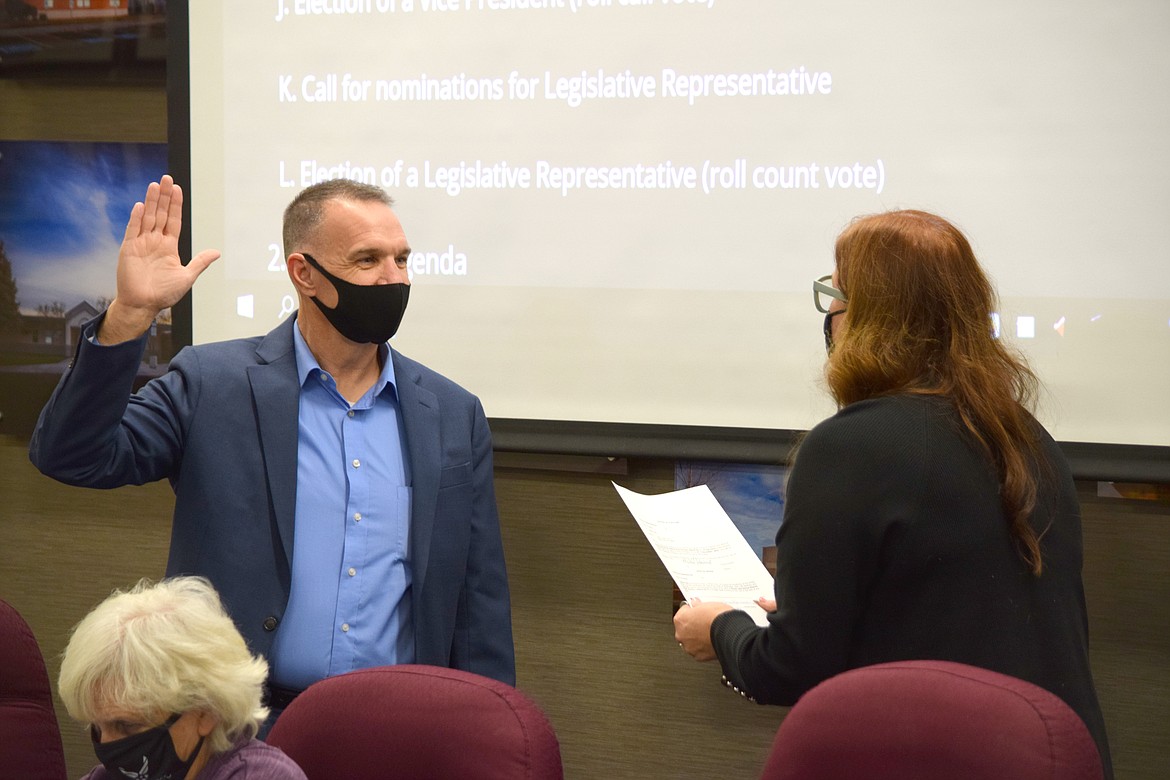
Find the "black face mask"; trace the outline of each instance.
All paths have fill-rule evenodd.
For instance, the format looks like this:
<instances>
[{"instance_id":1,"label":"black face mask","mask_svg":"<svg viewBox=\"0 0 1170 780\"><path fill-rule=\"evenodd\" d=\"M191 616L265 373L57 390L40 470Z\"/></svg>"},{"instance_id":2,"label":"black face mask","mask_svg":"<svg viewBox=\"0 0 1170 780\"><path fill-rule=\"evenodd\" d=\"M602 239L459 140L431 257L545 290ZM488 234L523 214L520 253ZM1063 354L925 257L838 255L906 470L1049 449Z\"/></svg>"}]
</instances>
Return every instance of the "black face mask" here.
<instances>
[{"instance_id":1,"label":"black face mask","mask_svg":"<svg viewBox=\"0 0 1170 780\"><path fill-rule=\"evenodd\" d=\"M307 262L325 276L334 286L339 297L335 308L329 309L315 296L311 298L334 328L344 337L354 342L381 344L390 339L396 332L403 316L409 297L409 285L404 283L377 285L358 285L339 278L326 270L310 255L302 253Z\"/></svg>"},{"instance_id":2,"label":"black face mask","mask_svg":"<svg viewBox=\"0 0 1170 780\"><path fill-rule=\"evenodd\" d=\"M200 738L187 760L183 760L178 757L169 729L182 715L174 714L164 724L124 738L105 743L101 743L99 733L91 726L91 736L96 756L112 777L124 777L133 780L183 780L201 749L205 738Z\"/></svg>"},{"instance_id":3,"label":"black face mask","mask_svg":"<svg viewBox=\"0 0 1170 780\"><path fill-rule=\"evenodd\" d=\"M835 316L845 313L845 309L841 309L830 312L825 315L823 325L823 331L825 342L826 352L831 353L833 348L832 327L832 321Z\"/></svg>"}]
</instances>

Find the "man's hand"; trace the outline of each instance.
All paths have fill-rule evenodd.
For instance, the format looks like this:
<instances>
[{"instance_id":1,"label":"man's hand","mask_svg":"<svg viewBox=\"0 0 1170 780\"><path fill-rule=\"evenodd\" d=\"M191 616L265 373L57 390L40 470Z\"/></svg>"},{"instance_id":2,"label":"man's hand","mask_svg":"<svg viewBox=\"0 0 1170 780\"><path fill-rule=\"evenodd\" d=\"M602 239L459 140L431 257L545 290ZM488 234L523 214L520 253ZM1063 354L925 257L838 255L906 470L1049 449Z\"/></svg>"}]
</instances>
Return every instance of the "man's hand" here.
<instances>
[{"instance_id":1,"label":"man's hand","mask_svg":"<svg viewBox=\"0 0 1170 780\"><path fill-rule=\"evenodd\" d=\"M98 333L98 341L110 345L138 338L147 330L160 311L175 304L189 291L200 274L221 255L217 250L204 250L184 266L178 254L178 241L182 225L182 191L169 175L164 175L160 181L149 185L144 202L136 203L131 212L118 258L116 296L109 308Z\"/></svg>"}]
</instances>

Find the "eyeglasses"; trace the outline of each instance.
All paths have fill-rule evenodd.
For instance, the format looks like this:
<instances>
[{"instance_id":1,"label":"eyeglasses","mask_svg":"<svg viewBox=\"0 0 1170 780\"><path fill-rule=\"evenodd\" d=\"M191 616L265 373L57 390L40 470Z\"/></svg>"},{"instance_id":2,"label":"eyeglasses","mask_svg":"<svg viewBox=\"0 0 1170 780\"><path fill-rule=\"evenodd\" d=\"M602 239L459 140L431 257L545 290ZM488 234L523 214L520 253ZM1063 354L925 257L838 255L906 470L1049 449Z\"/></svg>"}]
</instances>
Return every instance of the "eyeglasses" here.
<instances>
[{"instance_id":1,"label":"eyeglasses","mask_svg":"<svg viewBox=\"0 0 1170 780\"><path fill-rule=\"evenodd\" d=\"M839 290L831 285L832 275L827 275L813 281L813 285L814 303L818 311L826 314L830 312L831 298L847 304L849 299Z\"/></svg>"}]
</instances>

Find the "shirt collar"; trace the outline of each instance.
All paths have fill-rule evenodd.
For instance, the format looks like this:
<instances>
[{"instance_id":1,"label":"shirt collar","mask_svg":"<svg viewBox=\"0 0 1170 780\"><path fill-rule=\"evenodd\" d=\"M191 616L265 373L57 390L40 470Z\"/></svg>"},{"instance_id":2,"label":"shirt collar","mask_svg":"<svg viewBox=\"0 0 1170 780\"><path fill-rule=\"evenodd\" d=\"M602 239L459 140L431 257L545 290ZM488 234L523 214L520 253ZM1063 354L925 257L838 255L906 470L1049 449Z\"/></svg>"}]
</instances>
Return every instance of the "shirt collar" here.
<instances>
[{"instance_id":1,"label":"shirt collar","mask_svg":"<svg viewBox=\"0 0 1170 780\"><path fill-rule=\"evenodd\" d=\"M318 373L327 373L321 367L310 349L301 332L299 326L294 323L293 330L295 358L297 366L299 385L303 388L306 381ZM388 343L378 344L378 357L382 365L380 374L372 389L366 393L367 397L378 397L388 385L396 398L396 384L393 366Z\"/></svg>"}]
</instances>

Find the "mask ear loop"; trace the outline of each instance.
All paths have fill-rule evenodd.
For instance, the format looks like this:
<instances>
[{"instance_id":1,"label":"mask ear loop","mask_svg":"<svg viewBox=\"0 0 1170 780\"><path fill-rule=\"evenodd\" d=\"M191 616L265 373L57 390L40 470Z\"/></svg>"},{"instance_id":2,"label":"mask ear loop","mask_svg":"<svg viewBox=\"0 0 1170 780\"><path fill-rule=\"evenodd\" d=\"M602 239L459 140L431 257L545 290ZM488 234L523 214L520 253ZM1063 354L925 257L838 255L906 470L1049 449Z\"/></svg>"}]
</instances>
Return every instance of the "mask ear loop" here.
<instances>
[{"instance_id":1,"label":"mask ear loop","mask_svg":"<svg viewBox=\"0 0 1170 780\"><path fill-rule=\"evenodd\" d=\"M183 765L183 776L185 776L190 769L199 754L206 739L206 735L201 735L197 743L186 760L181 760Z\"/></svg>"},{"instance_id":2,"label":"mask ear loop","mask_svg":"<svg viewBox=\"0 0 1170 780\"><path fill-rule=\"evenodd\" d=\"M826 352L831 353L833 347L832 330L832 321L835 316L845 313L845 309L840 309L835 311L829 312L825 315L823 323L823 330Z\"/></svg>"},{"instance_id":3,"label":"mask ear loop","mask_svg":"<svg viewBox=\"0 0 1170 780\"><path fill-rule=\"evenodd\" d=\"M307 253L302 252L301 254L312 267L326 275L327 278L331 276L314 257Z\"/></svg>"},{"instance_id":4,"label":"mask ear loop","mask_svg":"<svg viewBox=\"0 0 1170 780\"><path fill-rule=\"evenodd\" d=\"M316 259L309 254L301 252L308 264L322 274L338 291L340 296L339 284L337 284L338 278L325 269ZM315 295L313 298L318 304L318 306L324 306L319 301Z\"/></svg>"},{"instance_id":5,"label":"mask ear loop","mask_svg":"<svg viewBox=\"0 0 1170 780\"><path fill-rule=\"evenodd\" d=\"M186 759L178 759L177 751L174 748L174 740L169 731L170 727L182 717L183 713L174 713L163 725L167 729L168 737L171 740L172 752L178 760L181 766L181 773L180 777L185 777L190 770L204 743L207 735L201 735L197 743L189 755Z\"/></svg>"}]
</instances>

